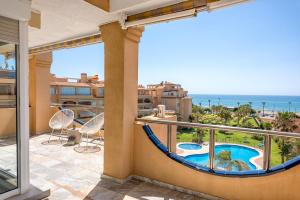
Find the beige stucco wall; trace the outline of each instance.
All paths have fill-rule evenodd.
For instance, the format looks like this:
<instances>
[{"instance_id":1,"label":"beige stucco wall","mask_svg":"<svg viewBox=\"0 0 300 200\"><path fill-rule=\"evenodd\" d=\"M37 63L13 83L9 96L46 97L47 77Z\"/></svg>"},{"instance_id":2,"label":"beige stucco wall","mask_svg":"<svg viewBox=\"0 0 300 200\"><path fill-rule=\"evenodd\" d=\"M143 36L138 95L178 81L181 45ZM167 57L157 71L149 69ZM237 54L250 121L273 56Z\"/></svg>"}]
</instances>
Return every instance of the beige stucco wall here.
<instances>
[{"instance_id":1,"label":"beige stucco wall","mask_svg":"<svg viewBox=\"0 0 300 200\"><path fill-rule=\"evenodd\" d=\"M104 170L104 175L111 176L120 179L125 179L132 174L133 168L133 143L134 121L137 116L138 84L138 44L144 28L131 28L124 30L121 28L118 22L104 25L100 27L104 43L105 51L105 95L104 102L105 122L104 126L105 132Z\"/></svg>"},{"instance_id":2,"label":"beige stucco wall","mask_svg":"<svg viewBox=\"0 0 300 200\"><path fill-rule=\"evenodd\" d=\"M16 109L14 108L0 108L0 138L3 138L15 136L16 132ZM44 120L49 121L51 116L54 114L54 113L58 111L58 108L56 107L50 107L51 113L51 115L50 117L44 119ZM31 134L33 130L32 128L33 120L32 115L31 108L29 108L30 116L30 132Z\"/></svg>"},{"instance_id":3,"label":"beige stucco wall","mask_svg":"<svg viewBox=\"0 0 300 200\"><path fill-rule=\"evenodd\" d=\"M135 125L134 152L134 174L140 176L145 177L192 190L224 198L225 199L260 200L264 199L269 200L293 200L300 199L299 187L300 185L300 166L297 166L289 170L268 176L245 178L232 178L212 175L194 170L176 162L169 158L158 149L154 145L148 138L140 123Z\"/></svg>"},{"instance_id":4,"label":"beige stucco wall","mask_svg":"<svg viewBox=\"0 0 300 200\"><path fill-rule=\"evenodd\" d=\"M162 98L162 104L165 104L166 105L166 109L169 110L174 110L175 112L179 112L179 110L177 108L177 102L180 102L180 98L175 98L172 97L168 98Z\"/></svg>"},{"instance_id":5,"label":"beige stucco wall","mask_svg":"<svg viewBox=\"0 0 300 200\"><path fill-rule=\"evenodd\" d=\"M182 120L183 121L189 121L189 117L192 113L192 98L188 97L187 97L180 99L180 112Z\"/></svg>"},{"instance_id":6,"label":"beige stucco wall","mask_svg":"<svg viewBox=\"0 0 300 200\"><path fill-rule=\"evenodd\" d=\"M30 79L29 84L29 102L31 109L30 118L31 116L30 126L31 124L31 133L41 133L49 130L48 123L51 116L51 112L50 107L51 103L50 90L50 82L51 78L50 69L52 62L52 52L48 52L50 53L38 54L30 57L29 62L29 75Z\"/></svg>"},{"instance_id":7,"label":"beige stucco wall","mask_svg":"<svg viewBox=\"0 0 300 200\"><path fill-rule=\"evenodd\" d=\"M7 137L15 136L16 134L16 109L14 108L0 108L0 138Z\"/></svg>"}]
</instances>

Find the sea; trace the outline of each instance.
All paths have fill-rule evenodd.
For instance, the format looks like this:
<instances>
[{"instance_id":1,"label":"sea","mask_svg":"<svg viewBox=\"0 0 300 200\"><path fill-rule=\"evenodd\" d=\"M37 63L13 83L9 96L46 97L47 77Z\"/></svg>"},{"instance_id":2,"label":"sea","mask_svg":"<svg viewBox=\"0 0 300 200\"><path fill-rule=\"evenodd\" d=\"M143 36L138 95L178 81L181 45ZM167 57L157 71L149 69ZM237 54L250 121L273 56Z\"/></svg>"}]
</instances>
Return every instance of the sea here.
<instances>
[{"instance_id":1,"label":"sea","mask_svg":"<svg viewBox=\"0 0 300 200\"><path fill-rule=\"evenodd\" d=\"M204 94L188 94L192 99L193 104L203 106L208 108L210 99L210 105L222 105L228 107L237 107L238 105L249 104L251 101L252 108L256 110L263 110L263 102L265 102L265 111L270 112L278 112L287 111L291 112L300 113L300 96L283 96L251 95L230 95L208 94L210 95Z\"/></svg>"}]
</instances>

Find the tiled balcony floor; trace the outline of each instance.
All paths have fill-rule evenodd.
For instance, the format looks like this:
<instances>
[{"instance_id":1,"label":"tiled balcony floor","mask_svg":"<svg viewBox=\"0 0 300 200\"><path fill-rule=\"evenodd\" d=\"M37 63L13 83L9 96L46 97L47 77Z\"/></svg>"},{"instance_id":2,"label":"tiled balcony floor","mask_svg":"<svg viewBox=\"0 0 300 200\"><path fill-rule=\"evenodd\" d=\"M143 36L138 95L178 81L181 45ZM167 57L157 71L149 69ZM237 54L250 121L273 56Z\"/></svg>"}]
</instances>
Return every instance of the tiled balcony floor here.
<instances>
[{"instance_id":1,"label":"tiled balcony floor","mask_svg":"<svg viewBox=\"0 0 300 200\"><path fill-rule=\"evenodd\" d=\"M47 141L48 135L45 134L34 137L30 139L30 167L31 183L35 186L41 189L51 189L51 193L50 200L75 200L79 199L92 200L116 200L123 199L127 200L131 199L152 200L191 199L202 199L191 195L175 191L137 180L131 180L124 184L119 184L106 179L101 179L100 177L103 171L103 142L101 145L102 150L100 152L92 153L78 153L74 150L74 146L64 146L60 144L50 145L44 145L43 142ZM58 139L54 137L53 139Z\"/></svg>"}]
</instances>

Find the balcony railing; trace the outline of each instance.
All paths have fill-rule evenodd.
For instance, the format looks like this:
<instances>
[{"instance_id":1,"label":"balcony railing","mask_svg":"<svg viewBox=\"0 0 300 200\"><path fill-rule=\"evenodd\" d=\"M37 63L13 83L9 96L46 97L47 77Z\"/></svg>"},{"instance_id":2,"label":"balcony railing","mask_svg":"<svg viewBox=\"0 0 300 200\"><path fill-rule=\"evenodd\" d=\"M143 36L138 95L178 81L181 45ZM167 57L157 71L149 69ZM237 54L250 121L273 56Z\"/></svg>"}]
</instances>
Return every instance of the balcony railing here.
<instances>
[{"instance_id":1,"label":"balcony railing","mask_svg":"<svg viewBox=\"0 0 300 200\"><path fill-rule=\"evenodd\" d=\"M270 171L271 166L270 162L271 158L272 136L289 138L293 138L300 139L300 134L291 132L284 132L269 130L254 129L237 127L233 127L221 125L204 124L196 123L181 122L177 121L161 120L156 120L141 118L137 118L136 121L138 122L142 122L146 124L161 124L167 126L167 139L166 146L171 154L171 147L173 142L171 138L172 130L172 126L192 128L199 128L209 130L209 151L208 149L209 160L208 167L210 171L214 171L216 169L214 165L215 157L216 132L218 130L236 132L248 133L257 135L261 135L264 137L263 148L263 162L262 169L266 172ZM231 173L236 175L237 173ZM249 172L248 175L252 175Z\"/></svg>"}]
</instances>

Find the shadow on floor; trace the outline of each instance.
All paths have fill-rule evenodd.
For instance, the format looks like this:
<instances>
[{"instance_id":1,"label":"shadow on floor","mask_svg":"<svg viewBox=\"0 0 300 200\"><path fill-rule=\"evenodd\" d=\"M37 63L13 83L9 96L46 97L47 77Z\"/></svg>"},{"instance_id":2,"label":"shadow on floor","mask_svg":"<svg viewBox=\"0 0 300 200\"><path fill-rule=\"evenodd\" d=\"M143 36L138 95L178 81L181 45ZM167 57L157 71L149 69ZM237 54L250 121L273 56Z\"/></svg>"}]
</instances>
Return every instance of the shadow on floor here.
<instances>
[{"instance_id":1,"label":"shadow on floor","mask_svg":"<svg viewBox=\"0 0 300 200\"><path fill-rule=\"evenodd\" d=\"M180 192L162 187L149 183L148 183L135 179L130 180L123 184L116 183L108 179L101 179L97 186L91 190L89 194L83 200L119 200L124 199L129 200L133 199L142 200L197 200L204 200L204 199L196 196L181 192Z\"/></svg>"}]
</instances>

